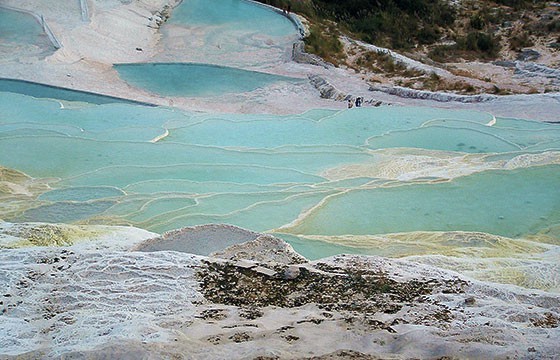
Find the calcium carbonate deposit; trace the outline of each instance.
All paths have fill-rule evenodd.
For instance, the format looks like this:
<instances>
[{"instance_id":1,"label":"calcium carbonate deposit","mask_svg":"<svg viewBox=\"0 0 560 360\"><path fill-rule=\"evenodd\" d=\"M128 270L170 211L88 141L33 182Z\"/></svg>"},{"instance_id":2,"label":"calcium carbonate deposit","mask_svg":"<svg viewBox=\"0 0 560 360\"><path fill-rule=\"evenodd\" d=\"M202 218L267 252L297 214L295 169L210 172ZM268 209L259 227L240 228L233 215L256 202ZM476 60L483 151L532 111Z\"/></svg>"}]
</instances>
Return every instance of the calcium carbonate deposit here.
<instances>
[{"instance_id":1,"label":"calcium carbonate deposit","mask_svg":"<svg viewBox=\"0 0 560 360\"><path fill-rule=\"evenodd\" d=\"M354 79L340 89L311 75L340 77L342 69L312 69L290 62L291 44L300 36L292 21L273 10L243 1L94 1L49 7L35 0L7 1L3 5L20 7L21 22L41 13L63 47L55 51L42 37L10 35L9 40L0 39L0 76L17 78L0 81L0 358L183 358L187 359L392 358L554 359L560 352L560 127L540 120L559 121L554 94L532 97L530 108L525 97L490 99L482 104L446 104L444 108L400 106L383 98L347 110L345 97L355 99ZM317 87L344 99L344 103L321 99ZM105 96L28 82L36 80L69 88L102 92Z\"/></svg>"}]
</instances>

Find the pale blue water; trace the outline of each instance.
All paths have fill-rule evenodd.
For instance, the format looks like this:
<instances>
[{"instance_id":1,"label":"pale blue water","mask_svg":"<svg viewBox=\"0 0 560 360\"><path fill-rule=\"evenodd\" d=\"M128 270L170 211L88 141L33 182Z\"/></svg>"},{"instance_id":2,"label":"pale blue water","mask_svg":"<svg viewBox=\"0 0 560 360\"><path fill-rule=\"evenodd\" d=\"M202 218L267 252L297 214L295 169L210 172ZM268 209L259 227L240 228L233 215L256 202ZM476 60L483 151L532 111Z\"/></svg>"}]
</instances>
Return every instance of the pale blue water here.
<instances>
[{"instance_id":1,"label":"pale blue water","mask_svg":"<svg viewBox=\"0 0 560 360\"><path fill-rule=\"evenodd\" d=\"M193 97L204 96L217 96L228 93L240 93L253 91L257 89L280 83L295 84L304 81L299 79L228 67L213 65L182 63L149 63L147 64L119 64L115 66L121 78L133 86L144 88L161 95Z\"/></svg>"},{"instance_id":2,"label":"pale blue water","mask_svg":"<svg viewBox=\"0 0 560 360\"><path fill-rule=\"evenodd\" d=\"M184 113L176 110L125 104L109 104L61 109L57 100L41 100L18 94L0 92L0 165L26 172L34 178L59 178L49 181L53 190L27 202L4 195L6 201L13 201L13 206L3 206L0 218L12 221L35 221L128 224L159 232L192 225L216 222L233 224L258 231L279 229L293 223L288 229L292 235L365 235L415 231L479 231L511 237L522 237L560 225L560 171L558 150L540 154L524 147L552 143L560 137L557 125L508 119L491 127L485 125L493 117L484 113L423 108L393 107L351 109L339 112L320 110L292 116L205 114ZM378 170L403 157L420 155L429 159L424 168L446 156L456 156L457 169L477 166L471 173L443 181L442 167L436 166L411 182L394 177L384 178ZM538 155L545 158L510 170L498 170L504 163L521 157ZM460 159L468 153L488 153L473 165ZM166 132L170 134L155 144L150 141ZM415 157L404 163L415 167ZM352 166L361 166L363 170L353 173ZM313 208L299 223L293 222ZM400 164L391 171L403 171Z\"/></svg>"},{"instance_id":3,"label":"pale blue water","mask_svg":"<svg viewBox=\"0 0 560 360\"><path fill-rule=\"evenodd\" d=\"M8 10L0 7L0 58L12 56L14 52L20 51L24 51L28 54L34 54L38 56L45 56L55 50L38 21L32 15L17 11Z\"/></svg>"},{"instance_id":4,"label":"pale blue water","mask_svg":"<svg viewBox=\"0 0 560 360\"><path fill-rule=\"evenodd\" d=\"M37 83L22 80L12 79L4 79L0 78L0 91L7 92L17 93L30 96L37 98L56 99L64 101L82 102L96 104L122 103L133 104L141 104L140 102L87 92L79 91L75 91L63 88Z\"/></svg>"},{"instance_id":5,"label":"pale blue water","mask_svg":"<svg viewBox=\"0 0 560 360\"><path fill-rule=\"evenodd\" d=\"M173 12L172 17L160 28L162 36L160 43L162 51L152 62L175 62L212 64L244 69L265 71L291 60L292 43L300 38L299 30L288 18L262 5L242 0L217 0L213 1L185 0Z\"/></svg>"},{"instance_id":6,"label":"pale blue water","mask_svg":"<svg viewBox=\"0 0 560 360\"><path fill-rule=\"evenodd\" d=\"M333 197L308 217L304 223L294 229L298 234L337 235L353 234L360 235L419 231L480 231L515 238L540 231L548 224L560 224L560 192L557 187L560 183L560 165L549 165L506 171L487 171L447 182L435 184L420 184L400 185L385 188L359 189Z\"/></svg>"},{"instance_id":7,"label":"pale blue water","mask_svg":"<svg viewBox=\"0 0 560 360\"><path fill-rule=\"evenodd\" d=\"M313 259L340 253L354 253L397 257L414 255L431 264L469 273L468 269L477 268L475 277L556 290L560 227L560 126L510 118L498 118L494 126L487 126L494 118L489 113L408 107L357 108L341 111L318 109L290 116L195 113L149 106L96 95L11 80L0 80L0 165L27 173L31 180L15 180L0 170L0 220L59 223L131 225L157 232L206 223L227 223L258 231L269 231L284 238L305 256ZM176 51L193 51L205 61L251 68L271 62L276 64L297 35L293 23L269 10L236 0L205 1L185 0L162 30ZM143 64L116 66L122 77L133 84L167 96L216 96L231 92L247 92L285 82L296 84L298 80L227 67L198 64ZM202 46L194 48L198 40L182 36L187 28L203 35ZM9 19L0 26L12 26Z\"/></svg>"},{"instance_id":8,"label":"pale blue water","mask_svg":"<svg viewBox=\"0 0 560 360\"><path fill-rule=\"evenodd\" d=\"M38 199L42 200L55 202L70 201L80 201L80 202L99 199L116 197L126 195L123 191L117 189L112 187L71 187L73 188L57 189L41 194Z\"/></svg>"},{"instance_id":9,"label":"pale blue water","mask_svg":"<svg viewBox=\"0 0 560 360\"><path fill-rule=\"evenodd\" d=\"M277 85L290 86L307 80L290 78L266 73L267 65L289 60L293 42L299 37L296 27L287 17L281 15L267 7L241 0L216 0L212 1L192 0L184 0L173 12L171 18L161 27L163 53L152 63L114 65L121 78L133 86L146 89L151 92L166 96L204 97L211 96L215 97L230 93L244 93ZM177 59L189 59L181 63L169 63ZM252 71L256 66L261 71Z\"/></svg>"},{"instance_id":10,"label":"pale blue water","mask_svg":"<svg viewBox=\"0 0 560 360\"><path fill-rule=\"evenodd\" d=\"M172 24L185 24L197 26L206 26L219 27L221 31L231 32L233 37L238 32L246 33L257 32L262 35L277 36L285 36L296 31L295 27L286 17L280 16L270 9L241 0L215 0L211 1L203 0L184 0L178 8L174 11L172 17L168 20Z\"/></svg>"}]
</instances>

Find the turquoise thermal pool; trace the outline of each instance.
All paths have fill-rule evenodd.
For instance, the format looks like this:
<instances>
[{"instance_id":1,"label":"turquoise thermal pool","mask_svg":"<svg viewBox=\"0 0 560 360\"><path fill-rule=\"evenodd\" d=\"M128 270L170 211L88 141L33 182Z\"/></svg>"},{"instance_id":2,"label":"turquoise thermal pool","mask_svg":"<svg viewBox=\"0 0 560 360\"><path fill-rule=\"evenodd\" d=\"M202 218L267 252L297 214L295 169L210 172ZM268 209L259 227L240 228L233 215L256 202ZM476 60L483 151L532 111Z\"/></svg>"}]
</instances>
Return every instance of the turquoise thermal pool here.
<instances>
[{"instance_id":1,"label":"turquoise thermal pool","mask_svg":"<svg viewBox=\"0 0 560 360\"><path fill-rule=\"evenodd\" d=\"M38 21L32 15L22 12L5 9L0 6L0 59L16 56L23 53L40 57L44 57L55 50Z\"/></svg>"},{"instance_id":2,"label":"turquoise thermal pool","mask_svg":"<svg viewBox=\"0 0 560 360\"><path fill-rule=\"evenodd\" d=\"M144 88L161 95L168 96L183 96L187 97L210 96L217 96L228 93L240 93L247 92L281 83L294 84L302 82L302 80L259 72L214 65L198 64L164 63L147 63L145 64L120 64L115 66L121 78L133 86Z\"/></svg>"},{"instance_id":3,"label":"turquoise thermal pool","mask_svg":"<svg viewBox=\"0 0 560 360\"><path fill-rule=\"evenodd\" d=\"M154 63L122 64L114 65L120 77L132 86L139 87L163 96L214 97L232 93L244 93L280 85L289 86L299 83L303 80L262 72L264 68L290 59L290 52L293 42L299 37L296 27L287 17L278 15L274 10L258 4L236 0L217 0L212 2L197 0L184 0L173 12L172 16L161 28L163 36L162 45L165 50ZM185 59L180 63L176 63L177 59ZM256 68L261 71L252 71Z\"/></svg>"},{"instance_id":4,"label":"turquoise thermal pool","mask_svg":"<svg viewBox=\"0 0 560 360\"><path fill-rule=\"evenodd\" d=\"M339 253L353 253L405 258L461 272L474 278L560 292L560 125L510 118L498 118L483 112L406 107L363 107L339 111L320 109L289 116L199 113L146 105L13 80L0 80L0 219L9 222L40 222L86 224L129 225L160 233L181 227L212 223L226 223L282 237L304 256L314 259ZM185 0L164 27L161 64L116 65L121 76L132 84L168 96L215 96L230 92L247 92L285 82L291 83L299 80L240 69L261 69L281 61L297 34L293 23L269 9L242 1L213 1ZM173 64L162 61L182 53L189 55L189 63Z\"/></svg>"},{"instance_id":5,"label":"turquoise thermal pool","mask_svg":"<svg viewBox=\"0 0 560 360\"><path fill-rule=\"evenodd\" d=\"M293 24L287 18L279 16L275 11L255 3L250 3L246 1L232 0L215 0L211 2L200 0L184 0L178 8L174 11L172 16L169 21L172 24L191 24L195 26L209 26L218 28L222 31L226 31L230 32L229 36L244 33L258 33L262 35L275 36L281 37L295 32Z\"/></svg>"},{"instance_id":6,"label":"turquoise thermal pool","mask_svg":"<svg viewBox=\"0 0 560 360\"><path fill-rule=\"evenodd\" d=\"M290 60L293 41L298 40L299 34L298 30L290 19L263 5L241 0L215 0L210 2L202 0L184 0L173 12L171 18L161 27L163 52L158 57L157 62L180 62L214 64L247 69L256 67L263 68Z\"/></svg>"},{"instance_id":7,"label":"turquoise thermal pool","mask_svg":"<svg viewBox=\"0 0 560 360\"><path fill-rule=\"evenodd\" d=\"M188 113L173 109L118 103L97 105L80 103L61 108L59 100L38 99L9 92L0 92L0 164L6 168L2 171L0 219L12 222L55 222L85 224L131 225L157 232L206 223L227 223L258 231L273 232L291 242L303 255L313 258L344 252L400 256L430 255L423 261L435 261L442 255L463 258L467 256L486 261L497 256L511 258L531 256L556 249L560 241L560 126L517 119L495 119L488 113L405 107L355 108L343 111L317 110L293 116ZM502 281L520 282L518 273L499 276ZM471 261L448 267L477 267ZM540 257L537 266L544 266Z\"/></svg>"}]
</instances>

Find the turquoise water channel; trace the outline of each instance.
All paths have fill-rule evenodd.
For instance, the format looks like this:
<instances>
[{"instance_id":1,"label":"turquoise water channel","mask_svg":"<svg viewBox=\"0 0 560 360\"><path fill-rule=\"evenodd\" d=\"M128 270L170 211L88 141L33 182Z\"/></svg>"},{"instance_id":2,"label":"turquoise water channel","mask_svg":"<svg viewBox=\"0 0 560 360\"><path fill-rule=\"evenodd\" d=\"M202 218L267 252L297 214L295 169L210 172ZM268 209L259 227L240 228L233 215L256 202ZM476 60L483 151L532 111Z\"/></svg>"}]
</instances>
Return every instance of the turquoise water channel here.
<instances>
[{"instance_id":1,"label":"turquoise water channel","mask_svg":"<svg viewBox=\"0 0 560 360\"><path fill-rule=\"evenodd\" d=\"M140 102L119 98L80 91L75 91L63 88L26 81L13 79L0 79L0 92L6 92L17 93L30 96L37 98L54 99L61 101L60 106L64 107L64 102L79 102L84 103L81 105L90 104L108 104L115 103L140 104Z\"/></svg>"}]
</instances>

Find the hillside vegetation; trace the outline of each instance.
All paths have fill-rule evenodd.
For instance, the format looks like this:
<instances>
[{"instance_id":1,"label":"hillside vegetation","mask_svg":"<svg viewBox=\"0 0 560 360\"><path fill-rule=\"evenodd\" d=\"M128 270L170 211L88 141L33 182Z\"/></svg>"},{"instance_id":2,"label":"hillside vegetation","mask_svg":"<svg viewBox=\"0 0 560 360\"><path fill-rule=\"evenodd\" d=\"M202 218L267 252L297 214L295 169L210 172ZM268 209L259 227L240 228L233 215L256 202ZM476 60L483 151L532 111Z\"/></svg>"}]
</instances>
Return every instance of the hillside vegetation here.
<instances>
[{"instance_id":1,"label":"hillside vegetation","mask_svg":"<svg viewBox=\"0 0 560 360\"><path fill-rule=\"evenodd\" d=\"M310 35L305 38L306 51L320 56L327 61L337 66L347 66L356 70L383 73L405 78L419 75L408 73L387 58L349 47L340 40L343 35L375 45L392 49L423 62L440 65L465 61L478 61L515 60L525 48L539 46L541 51L549 52L557 60L560 47L560 4L548 1L536 0L382 0L259 0L264 3L290 10L306 18L310 24ZM480 92L480 86L456 81L449 84L443 84L443 88L468 93ZM433 76L419 82L433 90L441 90L441 84ZM513 92L546 91L527 87L521 90L511 88ZM489 84L489 88L498 93L502 90ZM478 77L483 81L490 82L489 77ZM470 76L467 72L459 70L460 75ZM553 61L552 66L557 67L559 63ZM556 89L548 86L547 91Z\"/></svg>"},{"instance_id":2,"label":"hillside vegetation","mask_svg":"<svg viewBox=\"0 0 560 360\"><path fill-rule=\"evenodd\" d=\"M499 30L512 27L512 23L519 20L525 24L519 28L512 29L505 35L513 50L532 44L531 37L539 37L555 35L558 44L560 32L560 16L552 11L545 11L549 1L539 0L451 1L439 0L301 0L262 0L260 1L281 8L288 8L309 19L316 26L314 30L332 32L333 24L341 32L369 43L398 50L407 50L423 45L433 45L443 40L455 43L454 48L447 47L446 50L458 50L477 53L483 56L495 57L500 49L500 37ZM321 36L312 32L313 37ZM442 55L437 50L435 56Z\"/></svg>"}]
</instances>

